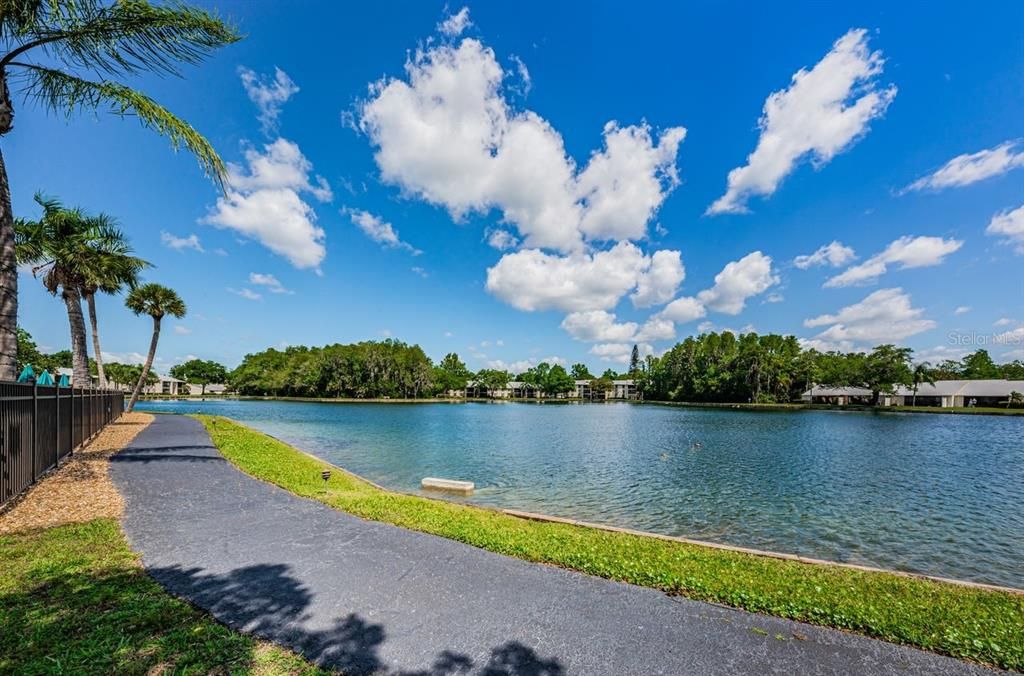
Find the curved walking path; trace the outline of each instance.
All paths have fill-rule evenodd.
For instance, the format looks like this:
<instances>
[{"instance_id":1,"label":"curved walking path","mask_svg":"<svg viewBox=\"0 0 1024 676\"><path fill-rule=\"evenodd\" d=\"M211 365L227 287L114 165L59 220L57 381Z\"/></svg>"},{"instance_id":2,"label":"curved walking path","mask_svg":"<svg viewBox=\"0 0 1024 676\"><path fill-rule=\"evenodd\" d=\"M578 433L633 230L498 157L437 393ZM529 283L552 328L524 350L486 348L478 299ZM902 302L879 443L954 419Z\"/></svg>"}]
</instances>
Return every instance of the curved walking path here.
<instances>
[{"instance_id":1,"label":"curved walking path","mask_svg":"<svg viewBox=\"0 0 1024 676\"><path fill-rule=\"evenodd\" d=\"M247 476L221 457L200 423L188 417L161 415L111 462L111 476L126 499L124 529L149 573L165 587L204 608L229 625L294 648L319 664L346 672L438 676L459 674L552 676L566 674L938 674L993 673L973 664L846 633L666 595L660 592L505 557L444 539L354 517Z\"/></svg>"}]
</instances>

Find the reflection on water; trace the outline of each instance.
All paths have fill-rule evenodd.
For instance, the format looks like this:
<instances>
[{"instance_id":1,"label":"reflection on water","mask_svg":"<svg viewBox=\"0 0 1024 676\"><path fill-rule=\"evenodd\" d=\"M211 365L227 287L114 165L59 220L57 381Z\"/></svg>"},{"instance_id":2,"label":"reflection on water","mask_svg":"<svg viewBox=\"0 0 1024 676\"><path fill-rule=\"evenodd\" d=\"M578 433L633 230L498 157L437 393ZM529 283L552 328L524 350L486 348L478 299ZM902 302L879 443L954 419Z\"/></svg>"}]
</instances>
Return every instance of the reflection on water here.
<instances>
[{"instance_id":1,"label":"reflection on water","mask_svg":"<svg viewBox=\"0 0 1024 676\"><path fill-rule=\"evenodd\" d=\"M1024 587L1024 418L893 413L769 412L676 408L658 405L477 403L451 404L341 404L216 400L144 403L145 410L212 413L233 417L390 488L417 493L422 477L433 476L474 481L478 489L468 502L540 512L614 525L835 560Z\"/></svg>"}]
</instances>

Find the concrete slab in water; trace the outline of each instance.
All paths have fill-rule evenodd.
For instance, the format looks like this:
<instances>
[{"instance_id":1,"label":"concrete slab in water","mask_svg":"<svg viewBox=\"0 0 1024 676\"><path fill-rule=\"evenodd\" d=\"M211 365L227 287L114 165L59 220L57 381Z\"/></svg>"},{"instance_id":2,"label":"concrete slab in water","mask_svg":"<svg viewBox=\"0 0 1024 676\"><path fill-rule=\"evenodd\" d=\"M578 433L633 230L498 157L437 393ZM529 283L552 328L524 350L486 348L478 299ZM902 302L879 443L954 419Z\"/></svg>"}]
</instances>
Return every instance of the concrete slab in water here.
<instances>
[{"instance_id":1,"label":"concrete slab in water","mask_svg":"<svg viewBox=\"0 0 1024 676\"><path fill-rule=\"evenodd\" d=\"M475 487L473 482L428 477L421 480L421 484L422 488L430 490L458 493L467 495L472 493Z\"/></svg>"}]
</instances>

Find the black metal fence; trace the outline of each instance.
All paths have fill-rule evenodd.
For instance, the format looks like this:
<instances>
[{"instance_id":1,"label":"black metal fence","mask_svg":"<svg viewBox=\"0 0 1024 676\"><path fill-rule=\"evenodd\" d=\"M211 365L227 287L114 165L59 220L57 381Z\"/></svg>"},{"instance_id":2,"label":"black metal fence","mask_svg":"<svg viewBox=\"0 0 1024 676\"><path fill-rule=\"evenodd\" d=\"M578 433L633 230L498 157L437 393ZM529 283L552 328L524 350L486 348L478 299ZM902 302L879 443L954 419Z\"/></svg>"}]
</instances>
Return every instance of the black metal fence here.
<instances>
[{"instance_id":1,"label":"black metal fence","mask_svg":"<svg viewBox=\"0 0 1024 676\"><path fill-rule=\"evenodd\" d=\"M108 424L120 416L124 407L124 392L112 390L61 388L0 381L0 506L36 482L39 477L90 439Z\"/></svg>"}]
</instances>

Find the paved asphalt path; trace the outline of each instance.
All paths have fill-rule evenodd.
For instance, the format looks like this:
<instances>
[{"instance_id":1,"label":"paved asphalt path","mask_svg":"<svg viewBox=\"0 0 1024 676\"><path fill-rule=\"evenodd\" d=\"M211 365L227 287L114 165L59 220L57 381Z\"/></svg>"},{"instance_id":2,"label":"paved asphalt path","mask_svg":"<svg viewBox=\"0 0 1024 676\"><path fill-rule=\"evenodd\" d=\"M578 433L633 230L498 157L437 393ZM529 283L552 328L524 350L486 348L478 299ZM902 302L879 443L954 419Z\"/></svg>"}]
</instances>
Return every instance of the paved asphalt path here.
<instances>
[{"instance_id":1,"label":"paved asphalt path","mask_svg":"<svg viewBox=\"0 0 1024 676\"><path fill-rule=\"evenodd\" d=\"M127 500L123 527L149 573L166 588L208 610L230 626L290 646L319 664L355 674L376 673L433 676L463 674L528 676L662 674L932 674L993 673L975 665L850 634L665 595L660 592L505 557L448 540L356 518L249 477L222 458L197 420L160 414L112 463L112 478Z\"/></svg>"}]
</instances>

